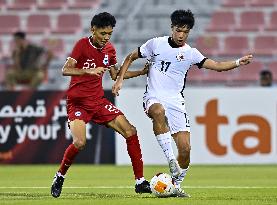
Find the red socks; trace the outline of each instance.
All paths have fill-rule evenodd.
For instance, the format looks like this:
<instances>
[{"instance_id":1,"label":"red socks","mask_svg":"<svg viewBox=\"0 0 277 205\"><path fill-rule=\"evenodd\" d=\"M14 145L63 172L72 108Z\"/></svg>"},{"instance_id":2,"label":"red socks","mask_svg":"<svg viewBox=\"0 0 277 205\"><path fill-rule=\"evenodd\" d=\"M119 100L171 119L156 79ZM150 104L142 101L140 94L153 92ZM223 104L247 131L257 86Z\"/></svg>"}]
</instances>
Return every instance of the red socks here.
<instances>
[{"instance_id":1,"label":"red socks","mask_svg":"<svg viewBox=\"0 0 277 205\"><path fill-rule=\"evenodd\" d=\"M143 177L143 164L141 150L137 134L132 136L126 139L127 149L129 155L131 159L133 170L134 174L136 179Z\"/></svg>"},{"instance_id":2,"label":"red socks","mask_svg":"<svg viewBox=\"0 0 277 205\"><path fill-rule=\"evenodd\" d=\"M65 175L67 171L71 165L75 157L79 152L79 150L73 145L75 144L70 144L72 145L69 145L67 149L66 149L64 154L63 159L60 166L59 171L62 175Z\"/></svg>"},{"instance_id":3,"label":"red socks","mask_svg":"<svg viewBox=\"0 0 277 205\"><path fill-rule=\"evenodd\" d=\"M142 178L143 176L143 164L141 150L137 134L132 136L126 139L127 149L129 155L131 159L134 174L136 179ZM60 166L59 171L64 176L71 165L74 159L80 151L72 144L70 145L69 145L64 154L63 159Z\"/></svg>"}]
</instances>

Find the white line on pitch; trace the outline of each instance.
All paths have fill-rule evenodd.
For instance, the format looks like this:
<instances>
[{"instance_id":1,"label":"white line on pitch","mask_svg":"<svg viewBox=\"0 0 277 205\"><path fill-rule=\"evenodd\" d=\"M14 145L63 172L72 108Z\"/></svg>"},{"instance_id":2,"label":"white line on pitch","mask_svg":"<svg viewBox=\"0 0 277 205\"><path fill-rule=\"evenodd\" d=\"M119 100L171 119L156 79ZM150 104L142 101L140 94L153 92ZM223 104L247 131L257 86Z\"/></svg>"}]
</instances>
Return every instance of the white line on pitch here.
<instances>
[{"instance_id":1,"label":"white line on pitch","mask_svg":"<svg viewBox=\"0 0 277 205\"><path fill-rule=\"evenodd\" d=\"M183 186L183 188L190 189L277 189L277 186ZM85 186L81 187L77 186L72 186L68 187L64 187L62 188L71 189L128 189L135 188L132 186L89 186L91 187ZM42 186L38 187L14 186L1 186L0 189L50 189L50 185L49 187Z\"/></svg>"}]
</instances>

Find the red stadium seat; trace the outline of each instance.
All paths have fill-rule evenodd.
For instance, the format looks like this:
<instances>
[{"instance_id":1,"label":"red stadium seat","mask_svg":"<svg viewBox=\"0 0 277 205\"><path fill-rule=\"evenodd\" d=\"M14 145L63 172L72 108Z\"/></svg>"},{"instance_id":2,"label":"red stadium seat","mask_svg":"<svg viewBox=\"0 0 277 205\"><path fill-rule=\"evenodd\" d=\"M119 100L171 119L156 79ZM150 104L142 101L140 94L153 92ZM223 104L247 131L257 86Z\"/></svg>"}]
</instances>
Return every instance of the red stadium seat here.
<instances>
[{"instance_id":1,"label":"red stadium seat","mask_svg":"<svg viewBox=\"0 0 277 205\"><path fill-rule=\"evenodd\" d=\"M41 42L42 45L53 53L54 57L59 58L63 58L65 55L65 45L63 40L61 39L50 39L46 38L48 39L43 39Z\"/></svg>"},{"instance_id":2,"label":"red stadium seat","mask_svg":"<svg viewBox=\"0 0 277 205\"><path fill-rule=\"evenodd\" d=\"M263 69L263 64L260 62L255 61L247 65L239 67L240 68L234 69L238 72L235 73L237 74L233 76L232 81L237 82L255 83L256 84L259 80L259 74L262 69Z\"/></svg>"},{"instance_id":3,"label":"red stadium seat","mask_svg":"<svg viewBox=\"0 0 277 205\"><path fill-rule=\"evenodd\" d=\"M210 24L207 29L207 31L228 31L232 30L232 29L235 25L235 17L233 12L227 12L220 11L213 13Z\"/></svg>"},{"instance_id":4,"label":"red stadium seat","mask_svg":"<svg viewBox=\"0 0 277 205\"><path fill-rule=\"evenodd\" d=\"M254 54L257 55L264 55L269 56L276 55L277 53L277 36L275 35L273 36L257 36L254 41Z\"/></svg>"},{"instance_id":5,"label":"red stadium seat","mask_svg":"<svg viewBox=\"0 0 277 205\"><path fill-rule=\"evenodd\" d=\"M27 32L31 34L41 34L46 32L51 29L50 18L48 15L44 14L34 14L29 16L28 15L27 22Z\"/></svg>"},{"instance_id":6,"label":"red stadium seat","mask_svg":"<svg viewBox=\"0 0 277 205\"><path fill-rule=\"evenodd\" d=\"M250 0L225 0L222 5L224 7L243 7L247 5L249 1Z\"/></svg>"},{"instance_id":7,"label":"red stadium seat","mask_svg":"<svg viewBox=\"0 0 277 205\"><path fill-rule=\"evenodd\" d=\"M187 83L199 83L205 78L205 74L203 70L204 69L199 69L198 67L194 66L188 70L187 75Z\"/></svg>"},{"instance_id":8,"label":"red stadium seat","mask_svg":"<svg viewBox=\"0 0 277 205\"><path fill-rule=\"evenodd\" d=\"M251 6L258 7L274 7L274 5L276 1L277 0L252 0L250 3Z\"/></svg>"},{"instance_id":9,"label":"red stadium seat","mask_svg":"<svg viewBox=\"0 0 277 205\"><path fill-rule=\"evenodd\" d=\"M265 29L268 31L277 31L277 11L273 11L270 15L270 19L269 26Z\"/></svg>"},{"instance_id":10,"label":"red stadium seat","mask_svg":"<svg viewBox=\"0 0 277 205\"><path fill-rule=\"evenodd\" d=\"M215 83L224 83L229 84L230 79L232 79L233 74L234 76L234 71L225 71L219 72L212 70L205 70L205 71L207 75L205 79L204 80L205 82L212 83L212 82Z\"/></svg>"},{"instance_id":11,"label":"red stadium seat","mask_svg":"<svg viewBox=\"0 0 277 205\"><path fill-rule=\"evenodd\" d=\"M277 73L277 61L273 61L273 62L268 63L267 68L268 66L268 69L272 71L275 70L276 70ZM277 78L277 75L276 76Z\"/></svg>"},{"instance_id":12,"label":"red stadium seat","mask_svg":"<svg viewBox=\"0 0 277 205\"><path fill-rule=\"evenodd\" d=\"M277 81L277 61L272 61L274 62L270 62L267 66L268 70L270 70L272 73L273 79L276 83Z\"/></svg>"},{"instance_id":13,"label":"red stadium seat","mask_svg":"<svg viewBox=\"0 0 277 205\"><path fill-rule=\"evenodd\" d=\"M264 17L264 13L261 11L247 11L242 13L241 12L240 19L240 24L238 28L235 29L238 31L258 31L264 28L265 22Z\"/></svg>"},{"instance_id":14,"label":"red stadium seat","mask_svg":"<svg viewBox=\"0 0 277 205\"><path fill-rule=\"evenodd\" d=\"M7 1L5 0L0 0L0 8L2 8L7 5Z\"/></svg>"},{"instance_id":15,"label":"red stadium seat","mask_svg":"<svg viewBox=\"0 0 277 205\"><path fill-rule=\"evenodd\" d=\"M249 53L249 45L248 38L245 36L229 36L224 39L224 47L223 51L220 52L219 55L226 56L239 56L244 55L248 53Z\"/></svg>"},{"instance_id":16,"label":"red stadium seat","mask_svg":"<svg viewBox=\"0 0 277 205\"><path fill-rule=\"evenodd\" d=\"M72 9L90 9L95 8L98 4L99 6L100 1L98 0L77 0L73 1L73 3L69 5L69 8Z\"/></svg>"},{"instance_id":17,"label":"red stadium seat","mask_svg":"<svg viewBox=\"0 0 277 205\"><path fill-rule=\"evenodd\" d=\"M1 39L0 41L0 61L2 59L3 53L3 47Z\"/></svg>"},{"instance_id":18,"label":"red stadium seat","mask_svg":"<svg viewBox=\"0 0 277 205\"><path fill-rule=\"evenodd\" d=\"M201 36L196 39L196 48L204 55L211 56L216 56L219 50L219 40L217 36Z\"/></svg>"},{"instance_id":19,"label":"red stadium seat","mask_svg":"<svg viewBox=\"0 0 277 205\"><path fill-rule=\"evenodd\" d=\"M20 21L19 16L15 15L1 15L0 18L0 34L11 34L16 31L19 30L20 30Z\"/></svg>"},{"instance_id":20,"label":"red stadium seat","mask_svg":"<svg viewBox=\"0 0 277 205\"><path fill-rule=\"evenodd\" d=\"M73 34L81 31L81 19L79 14L62 14L58 16L56 28L52 30L52 33L59 34Z\"/></svg>"},{"instance_id":21,"label":"red stadium seat","mask_svg":"<svg viewBox=\"0 0 277 205\"><path fill-rule=\"evenodd\" d=\"M45 0L40 4L38 5L38 9L47 10L47 9L50 10L61 9L67 5L68 3L68 1L66 0L54 0L56 1L50 0Z\"/></svg>"},{"instance_id":22,"label":"red stadium seat","mask_svg":"<svg viewBox=\"0 0 277 205\"><path fill-rule=\"evenodd\" d=\"M12 10L31 10L32 7L36 5L37 1L36 3L36 0L14 0L12 4L7 6L7 9Z\"/></svg>"}]
</instances>

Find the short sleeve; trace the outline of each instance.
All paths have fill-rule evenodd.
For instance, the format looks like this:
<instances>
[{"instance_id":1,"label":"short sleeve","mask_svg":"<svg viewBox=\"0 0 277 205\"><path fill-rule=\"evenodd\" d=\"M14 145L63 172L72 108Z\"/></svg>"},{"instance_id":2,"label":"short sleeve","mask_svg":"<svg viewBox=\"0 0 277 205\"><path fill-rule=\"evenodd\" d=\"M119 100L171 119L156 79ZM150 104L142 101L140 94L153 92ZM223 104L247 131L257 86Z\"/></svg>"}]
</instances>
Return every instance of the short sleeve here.
<instances>
[{"instance_id":1,"label":"short sleeve","mask_svg":"<svg viewBox=\"0 0 277 205\"><path fill-rule=\"evenodd\" d=\"M206 56L204 56L195 48L193 48L192 51L192 64L195 65L196 65L200 68L201 68L204 62L207 58L204 57Z\"/></svg>"},{"instance_id":2,"label":"short sleeve","mask_svg":"<svg viewBox=\"0 0 277 205\"><path fill-rule=\"evenodd\" d=\"M82 53L83 42L82 39L78 41L75 45L70 56L72 58L76 60L77 61L78 61Z\"/></svg>"},{"instance_id":3,"label":"short sleeve","mask_svg":"<svg viewBox=\"0 0 277 205\"><path fill-rule=\"evenodd\" d=\"M153 39L151 39L149 40L140 47L139 48L139 56L142 58L150 58L153 53L155 40Z\"/></svg>"}]
</instances>

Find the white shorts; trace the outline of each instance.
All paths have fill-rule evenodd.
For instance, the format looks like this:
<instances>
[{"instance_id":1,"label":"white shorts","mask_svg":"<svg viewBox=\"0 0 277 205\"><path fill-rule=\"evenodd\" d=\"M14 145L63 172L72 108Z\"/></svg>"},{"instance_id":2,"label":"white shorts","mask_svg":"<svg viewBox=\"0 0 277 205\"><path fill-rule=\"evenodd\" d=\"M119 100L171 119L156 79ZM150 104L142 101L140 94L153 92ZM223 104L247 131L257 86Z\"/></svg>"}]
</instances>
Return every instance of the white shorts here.
<instances>
[{"instance_id":1,"label":"white shorts","mask_svg":"<svg viewBox=\"0 0 277 205\"><path fill-rule=\"evenodd\" d=\"M169 127L171 135L181 131L186 131L190 132L189 116L188 116L185 108L185 104L184 100L180 101L181 100L163 100L153 97L144 96L143 101L143 105L145 113L148 115L148 111L151 105L157 103L161 104L164 108L165 110L165 114L168 120Z\"/></svg>"}]
</instances>

